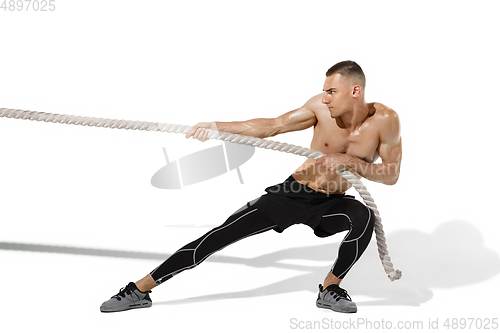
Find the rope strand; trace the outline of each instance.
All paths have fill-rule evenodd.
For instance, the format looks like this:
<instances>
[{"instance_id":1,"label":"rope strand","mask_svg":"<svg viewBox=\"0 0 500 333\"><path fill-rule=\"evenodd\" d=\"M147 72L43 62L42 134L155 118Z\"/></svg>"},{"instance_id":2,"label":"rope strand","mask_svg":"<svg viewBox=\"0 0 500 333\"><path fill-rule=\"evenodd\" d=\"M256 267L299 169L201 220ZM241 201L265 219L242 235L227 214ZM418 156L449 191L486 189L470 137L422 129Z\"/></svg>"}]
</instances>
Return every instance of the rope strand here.
<instances>
[{"instance_id":1,"label":"rope strand","mask_svg":"<svg viewBox=\"0 0 500 333\"><path fill-rule=\"evenodd\" d=\"M163 123L112 119L89 117L66 115L48 113L13 109L0 108L0 117L65 124L109 128L149 131L155 131L185 134L189 132L191 126ZM393 281L401 278L402 274L400 270L395 270L388 252L387 246L380 215L373 199L361 181L351 172L345 168L336 172L353 185L360 195L365 203L375 213L375 232L379 255L382 265L390 280ZM293 154L317 160L326 154L299 146L269 140L214 130L208 130L208 134L207 138L272 150Z\"/></svg>"}]
</instances>

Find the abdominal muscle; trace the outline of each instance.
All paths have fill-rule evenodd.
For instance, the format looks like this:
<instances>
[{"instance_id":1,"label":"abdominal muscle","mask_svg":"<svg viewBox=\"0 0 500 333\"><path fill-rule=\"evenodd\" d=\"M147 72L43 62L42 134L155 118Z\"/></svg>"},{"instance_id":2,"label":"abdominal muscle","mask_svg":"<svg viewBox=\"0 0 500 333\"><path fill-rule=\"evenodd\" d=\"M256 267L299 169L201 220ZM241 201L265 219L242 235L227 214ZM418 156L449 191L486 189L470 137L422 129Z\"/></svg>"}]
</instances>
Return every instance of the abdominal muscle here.
<instances>
[{"instance_id":1,"label":"abdominal muscle","mask_svg":"<svg viewBox=\"0 0 500 333\"><path fill-rule=\"evenodd\" d=\"M300 183L307 186L316 191L328 194L341 194L348 190L352 185L348 182L335 171L329 170L323 165L316 165L314 159L307 159L291 176Z\"/></svg>"}]
</instances>

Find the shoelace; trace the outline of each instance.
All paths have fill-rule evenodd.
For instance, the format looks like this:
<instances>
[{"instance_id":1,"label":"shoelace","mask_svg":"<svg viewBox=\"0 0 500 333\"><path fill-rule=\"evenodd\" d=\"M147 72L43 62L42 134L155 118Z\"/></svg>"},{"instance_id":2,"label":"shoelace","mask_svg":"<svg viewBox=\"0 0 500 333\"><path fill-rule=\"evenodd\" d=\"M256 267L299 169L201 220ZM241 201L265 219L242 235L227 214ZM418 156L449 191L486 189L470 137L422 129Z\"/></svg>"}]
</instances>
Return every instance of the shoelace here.
<instances>
[{"instance_id":1,"label":"shoelace","mask_svg":"<svg viewBox=\"0 0 500 333\"><path fill-rule=\"evenodd\" d=\"M119 292L114 296L113 297L117 298L118 301L121 301L121 299L126 297L126 295L129 295L133 292L127 287L122 287Z\"/></svg>"},{"instance_id":2,"label":"shoelace","mask_svg":"<svg viewBox=\"0 0 500 333\"><path fill-rule=\"evenodd\" d=\"M347 291L340 287L338 287L333 290L329 292L331 296L334 296L335 300L338 301L341 299L345 299L351 301L353 301L352 300L348 294ZM335 297L336 296L338 297Z\"/></svg>"}]
</instances>

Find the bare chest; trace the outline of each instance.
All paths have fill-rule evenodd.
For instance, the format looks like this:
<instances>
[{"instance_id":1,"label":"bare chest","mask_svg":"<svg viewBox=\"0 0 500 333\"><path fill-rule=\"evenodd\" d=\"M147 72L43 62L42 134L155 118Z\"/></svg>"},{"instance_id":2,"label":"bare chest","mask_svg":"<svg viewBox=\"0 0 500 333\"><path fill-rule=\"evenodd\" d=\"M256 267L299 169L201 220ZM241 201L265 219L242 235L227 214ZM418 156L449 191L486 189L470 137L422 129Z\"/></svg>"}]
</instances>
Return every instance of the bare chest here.
<instances>
[{"instance_id":1,"label":"bare chest","mask_svg":"<svg viewBox=\"0 0 500 333\"><path fill-rule=\"evenodd\" d=\"M378 150L379 144L379 134L375 127L368 121L353 132L339 128L334 119L329 118L318 122L314 130L314 134L310 149L320 151L326 154L331 153L346 153L357 157L371 163L375 161L379 156Z\"/></svg>"}]
</instances>

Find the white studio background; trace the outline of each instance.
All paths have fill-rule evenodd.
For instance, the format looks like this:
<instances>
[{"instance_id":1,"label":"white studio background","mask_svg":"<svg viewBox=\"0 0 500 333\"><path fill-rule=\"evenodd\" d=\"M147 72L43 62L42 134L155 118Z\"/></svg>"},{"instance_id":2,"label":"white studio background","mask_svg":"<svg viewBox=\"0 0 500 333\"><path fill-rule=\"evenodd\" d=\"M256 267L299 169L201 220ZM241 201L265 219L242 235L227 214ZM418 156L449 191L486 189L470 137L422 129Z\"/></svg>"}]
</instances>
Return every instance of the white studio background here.
<instances>
[{"instance_id":1,"label":"white studio background","mask_svg":"<svg viewBox=\"0 0 500 333\"><path fill-rule=\"evenodd\" d=\"M0 12L0 107L106 118L167 122L192 125L201 121L227 121L276 116L296 108L321 91L326 70L340 60L356 60L367 75L367 101L379 101L395 109L400 115L404 148L403 168L399 184L391 187L365 182L380 209L394 265L406 272L397 290L403 292L417 276L424 277L414 304L377 302L377 295L344 281L351 294L365 304L356 316L375 320L415 318L425 321L441 316L442 323L448 316L493 318L498 312L498 218L495 202L499 182L494 170L497 147L499 51L497 1L360 1L353 3L342 1L255 1L243 3L232 1L54 1L56 11L9 10L9 3ZM290 317L316 321L325 317L346 318L314 308L316 285L295 288L287 281L285 291L270 295L244 292L301 275L295 270L236 263L282 250L340 242L342 236L319 240L300 225L280 235L270 233L229 246L217 259L171 280L152 295L160 304L149 310L105 316L96 307L129 281L139 279L162 261L157 258L138 259L93 253L98 250L168 254L217 225L247 201L260 195L265 187L283 181L304 160L297 156L260 150L240 169L245 183L240 185L236 171L180 190L159 190L150 185L151 176L166 163L162 148L166 148L170 161L220 143L186 140L180 135L91 128L0 118L0 241L6 249L0 251L0 281L12 303L0 305L7 324L21 331L50 326L54 331L101 331L114 327L126 330L122 323L134 319L128 330L190 326L194 330L213 327L225 331L268 328L283 331L291 330ZM308 147L313 130L275 137L280 141ZM391 290L380 269L380 276L365 278L371 289ZM373 245L359 264L358 276L377 259ZM326 267L330 263L290 257L288 263ZM65 249L87 249L86 255L76 255ZM23 244L28 251L13 250L12 243ZM55 246L49 254L37 246ZM480 309L468 307L481 301ZM196 299L184 304L182 298Z\"/></svg>"}]
</instances>

